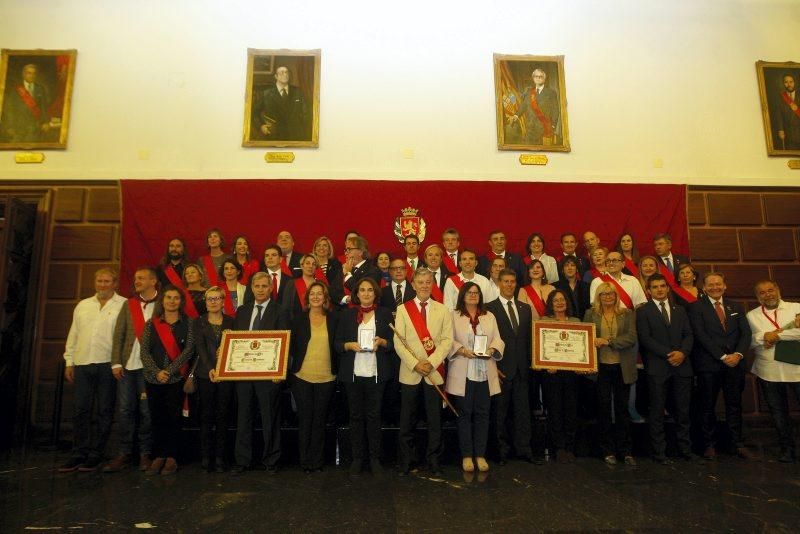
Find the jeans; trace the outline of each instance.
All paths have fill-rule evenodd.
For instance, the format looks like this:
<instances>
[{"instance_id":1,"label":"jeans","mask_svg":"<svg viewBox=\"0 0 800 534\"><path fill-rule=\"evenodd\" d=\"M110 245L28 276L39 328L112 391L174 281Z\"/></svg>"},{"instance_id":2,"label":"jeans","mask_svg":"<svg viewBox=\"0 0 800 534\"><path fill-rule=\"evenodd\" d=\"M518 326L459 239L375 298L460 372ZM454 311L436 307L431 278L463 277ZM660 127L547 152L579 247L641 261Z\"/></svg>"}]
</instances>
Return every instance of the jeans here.
<instances>
[{"instance_id":1,"label":"jeans","mask_svg":"<svg viewBox=\"0 0 800 534\"><path fill-rule=\"evenodd\" d=\"M73 456L82 459L92 458L99 459L103 456L112 425L116 394L115 382L111 369L110 363L94 363L96 364L78 365L74 366L74 419ZM92 431L92 406L96 399L97 422L93 433Z\"/></svg>"},{"instance_id":2,"label":"jeans","mask_svg":"<svg viewBox=\"0 0 800 534\"><path fill-rule=\"evenodd\" d=\"M152 450L151 417L148 404L144 377L142 369L132 371L125 369L122 377L118 383L120 448L121 454L128 455L132 454L137 434L137 418L138 420L138 442L140 454L150 454Z\"/></svg>"}]
</instances>

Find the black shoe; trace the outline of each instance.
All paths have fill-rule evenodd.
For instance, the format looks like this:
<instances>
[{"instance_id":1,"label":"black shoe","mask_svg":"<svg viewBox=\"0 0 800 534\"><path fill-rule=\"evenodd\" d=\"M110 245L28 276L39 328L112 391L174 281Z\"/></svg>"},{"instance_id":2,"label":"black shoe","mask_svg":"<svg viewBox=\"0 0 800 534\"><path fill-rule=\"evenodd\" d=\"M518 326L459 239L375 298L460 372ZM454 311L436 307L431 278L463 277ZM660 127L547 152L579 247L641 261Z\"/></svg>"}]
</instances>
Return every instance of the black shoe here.
<instances>
[{"instance_id":1,"label":"black shoe","mask_svg":"<svg viewBox=\"0 0 800 534\"><path fill-rule=\"evenodd\" d=\"M90 458L81 466L78 469L79 472L93 472L98 470L102 461L98 456L94 458Z\"/></svg>"},{"instance_id":2,"label":"black shoe","mask_svg":"<svg viewBox=\"0 0 800 534\"><path fill-rule=\"evenodd\" d=\"M542 456L540 456L536 455L538 456L533 456L533 460L532 461L534 465L538 465L539 466L544 465L546 459Z\"/></svg>"},{"instance_id":3,"label":"black shoe","mask_svg":"<svg viewBox=\"0 0 800 534\"><path fill-rule=\"evenodd\" d=\"M359 477L361 473L363 465L361 460L353 460L349 468L349 475L353 477Z\"/></svg>"},{"instance_id":4,"label":"black shoe","mask_svg":"<svg viewBox=\"0 0 800 534\"><path fill-rule=\"evenodd\" d=\"M690 451L686 451L679 454L680 458L688 462L694 462L705 463L705 461L699 456Z\"/></svg>"},{"instance_id":5,"label":"black shoe","mask_svg":"<svg viewBox=\"0 0 800 534\"><path fill-rule=\"evenodd\" d=\"M370 470L373 475L378 475L382 473L383 472L383 468L379 460L377 459L374 459L370 460Z\"/></svg>"},{"instance_id":6,"label":"black shoe","mask_svg":"<svg viewBox=\"0 0 800 534\"><path fill-rule=\"evenodd\" d=\"M628 466L636 466L638 465L636 460L633 456L629 455L625 455L624 458L624 464Z\"/></svg>"},{"instance_id":7,"label":"black shoe","mask_svg":"<svg viewBox=\"0 0 800 534\"><path fill-rule=\"evenodd\" d=\"M201 465L203 469L209 472L211 471L212 463L211 464L211 459L208 457L203 457L201 461Z\"/></svg>"},{"instance_id":8,"label":"black shoe","mask_svg":"<svg viewBox=\"0 0 800 534\"><path fill-rule=\"evenodd\" d=\"M616 457L614 456L616 455L610 454L612 455L607 455L604 457L604 461L607 465L612 466L617 465L618 462Z\"/></svg>"},{"instance_id":9,"label":"black shoe","mask_svg":"<svg viewBox=\"0 0 800 534\"><path fill-rule=\"evenodd\" d=\"M233 466L230 472L231 476L240 476L244 474L247 469L246 467L238 464Z\"/></svg>"},{"instance_id":10,"label":"black shoe","mask_svg":"<svg viewBox=\"0 0 800 534\"><path fill-rule=\"evenodd\" d=\"M497 462L496 462L498 466L503 466L507 465L507 458L504 456L502 456L498 458Z\"/></svg>"},{"instance_id":11,"label":"black shoe","mask_svg":"<svg viewBox=\"0 0 800 534\"><path fill-rule=\"evenodd\" d=\"M778 458L778 462L785 463L794 463L794 455L792 449L782 449Z\"/></svg>"},{"instance_id":12,"label":"black shoe","mask_svg":"<svg viewBox=\"0 0 800 534\"><path fill-rule=\"evenodd\" d=\"M433 476L438 477L442 475L442 471L440 465L437 463L430 463L428 469L432 477Z\"/></svg>"},{"instance_id":13,"label":"black shoe","mask_svg":"<svg viewBox=\"0 0 800 534\"><path fill-rule=\"evenodd\" d=\"M665 456L661 455L657 455L652 457L653 461L654 462L663 465L672 465L674 462L670 459Z\"/></svg>"},{"instance_id":14,"label":"black shoe","mask_svg":"<svg viewBox=\"0 0 800 534\"><path fill-rule=\"evenodd\" d=\"M265 466L266 473L269 475L276 475L278 471L278 469L277 465L267 465L269 466Z\"/></svg>"},{"instance_id":15,"label":"black shoe","mask_svg":"<svg viewBox=\"0 0 800 534\"><path fill-rule=\"evenodd\" d=\"M71 458L65 463L56 469L60 473L66 473L75 471L80 469L86 463L86 459L74 457Z\"/></svg>"},{"instance_id":16,"label":"black shoe","mask_svg":"<svg viewBox=\"0 0 800 534\"><path fill-rule=\"evenodd\" d=\"M528 454L529 455L523 455L519 456L519 459L528 463L532 463L531 464L535 463L534 457L532 455Z\"/></svg>"},{"instance_id":17,"label":"black shoe","mask_svg":"<svg viewBox=\"0 0 800 534\"><path fill-rule=\"evenodd\" d=\"M214 463L214 472L217 473L224 473L226 469L226 464L224 459L222 458L216 458L216 459Z\"/></svg>"}]
</instances>

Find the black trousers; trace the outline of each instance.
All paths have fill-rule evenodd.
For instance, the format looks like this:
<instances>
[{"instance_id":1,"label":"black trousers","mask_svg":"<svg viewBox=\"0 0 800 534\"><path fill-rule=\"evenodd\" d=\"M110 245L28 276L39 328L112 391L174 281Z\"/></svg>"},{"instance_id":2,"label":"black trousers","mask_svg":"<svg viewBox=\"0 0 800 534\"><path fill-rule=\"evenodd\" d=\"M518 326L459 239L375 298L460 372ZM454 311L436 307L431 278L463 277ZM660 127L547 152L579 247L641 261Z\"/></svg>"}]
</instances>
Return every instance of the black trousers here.
<instances>
[{"instance_id":1,"label":"black trousers","mask_svg":"<svg viewBox=\"0 0 800 534\"><path fill-rule=\"evenodd\" d=\"M311 383L293 375L291 386L297 408L298 426L298 439L300 466L304 469L320 469L323 465L323 455L327 417L335 387L335 381L320 383Z\"/></svg>"},{"instance_id":2,"label":"black trousers","mask_svg":"<svg viewBox=\"0 0 800 534\"><path fill-rule=\"evenodd\" d=\"M502 381L500 394L494 396L495 408L495 429L500 458L508 458L511 448L511 440L509 436L508 415L510 408L513 412L512 429L514 448L518 456L528 456L532 455L531 446L531 414L529 396L527 369L524 373L518 373L511 379L507 378Z\"/></svg>"},{"instance_id":3,"label":"black trousers","mask_svg":"<svg viewBox=\"0 0 800 534\"><path fill-rule=\"evenodd\" d=\"M730 434L731 442L736 449L744 446L742 427L742 411L741 400L745 382L745 371L740 365L733 368L723 365L714 373L704 373L698 374L698 389L702 418L702 427L704 447L710 447L715 445L714 432L716 425L716 403L720 390L722 390L725 405L726 425Z\"/></svg>"},{"instance_id":4,"label":"black trousers","mask_svg":"<svg viewBox=\"0 0 800 534\"><path fill-rule=\"evenodd\" d=\"M630 455L632 450L630 420L628 405L630 390L630 385L624 383L621 366L617 364L599 364L599 370L597 383L598 403L600 427L600 443L604 456L617 454L624 456Z\"/></svg>"},{"instance_id":5,"label":"black trousers","mask_svg":"<svg viewBox=\"0 0 800 534\"><path fill-rule=\"evenodd\" d=\"M766 399L768 405L778 434L780 446L782 450L788 450L793 453L795 449L795 441L793 424L789 412L788 399L790 390L794 392L796 400L800 403L800 382L773 382L764 380L759 377L759 382Z\"/></svg>"},{"instance_id":6,"label":"black trousers","mask_svg":"<svg viewBox=\"0 0 800 534\"><path fill-rule=\"evenodd\" d=\"M426 456L427 461L430 466L438 467L442 450L441 427L441 420L442 400L432 385L430 385L423 379L419 384L413 385L401 384L401 406L399 436L399 463L401 469L407 469L415 458L414 447L414 439L415 431L418 421L418 407L420 398L422 396L427 417L428 437Z\"/></svg>"},{"instance_id":7,"label":"black trousers","mask_svg":"<svg viewBox=\"0 0 800 534\"><path fill-rule=\"evenodd\" d=\"M491 401L489 392L488 381L477 382L466 379L465 396L450 395L453 403L459 413L457 424L459 443L462 457L485 457L488 439Z\"/></svg>"},{"instance_id":8,"label":"black trousers","mask_svg":"<svg viewBox=\"0 0 800 534\"><path fill-rule=\"evenodd\" d=\"M683 377L676 375L669 375L662 377L648 375L649 413L649 429L653 454L658 457L663 457L666 453L666 445L664 425L664 411L668 393L675 412L673 415L676 423L676 431L679 453L684 454L691 452L689 411L691 399L692 377Z\"/></svg>"},{"instance_id":9,"label":"black trousers","mask_svg":"<svg viewBox=\"0 0 800 534\"><path fill-rule=\"evenodd\" d=\"M183 380L172 384L156 384L146 383L146 388L152 428L153 440L152 455L156 458L175 458L178 452L180 435L182 423L182 410L184 397L183 386Z\"/></svg>"},{"instance_id":10,"label":"black trousers","mask_svg":"<svg viewBox=\"0 0 800 534\"><path fill-rule=\"evenodd\" d=\"M282 385L271 381L238 381L235 386L238 406L236 439L235 446L235 460L237 465L249 467L253 459L252 447L254 414L254 402L256 402L261 418L264 447L261 462L268 467L275 467L280 457L280 394Z\"/></svg>"},{"instance_id":11,"label":"black trousers","mask_svg":"<svg viewBox=\"0 0 800 534\"><path fill-rule=\"evenodd\" d=\"M111 429L116 397L116 382L111 371L111 363L99 363L74 366L74 410L73 457L83 459L99 459L103 457ZM94 403L96 407L97 420L95 425L92 424L92 407Z\"/></svg>"},{"instance_id":12,"label":"black trousers","mask_svg":"<svg viewBox=\"0 0 800 534\"><path fill-rule=\"evenodd\" d=\"M360 462L364 460L367 446L370 460L380 460L381 454L381 410L386 382L376 382L375 377L362 377L354 376L354 382L345 382L349 411L349 426L352 456L354 462Z\"/></svg>"},{"instance_id":13,"label":"black trousers","mask_svg":"<svg viewBox=\"0 0 800 534\"><path fill-rule=\"evenodd\" d=\"M223 382L215 383L203 378L196 378L197 388L200 404L200 432L202 457L206 459L217 458L222 460L225 456L229 419L230 407L235 387L233 382Z\"/></svg>"},{"instance_id":14,"label":"black trousers","mask_svg":"<svg viewBox=\"0 0 800 534\"><path fill-rule=\"evenodd\" d=\"M578 377L573 371L557 371L553 373L545 373L543 383L547 413L547 424L549 439L554 451L563 450L574 452L577 426L577 411Z\"/></svg>"}]
</instances>

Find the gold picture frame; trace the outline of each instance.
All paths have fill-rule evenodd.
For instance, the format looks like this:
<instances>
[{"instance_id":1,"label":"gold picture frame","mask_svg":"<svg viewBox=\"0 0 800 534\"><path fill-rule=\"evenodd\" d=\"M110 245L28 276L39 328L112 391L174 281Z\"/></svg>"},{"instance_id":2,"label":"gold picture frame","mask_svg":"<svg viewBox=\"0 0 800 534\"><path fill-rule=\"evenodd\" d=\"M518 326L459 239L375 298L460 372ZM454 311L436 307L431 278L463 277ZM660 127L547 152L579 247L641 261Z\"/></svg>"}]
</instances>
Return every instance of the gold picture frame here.
<instances>
[{"instance_id":1,"label":"gold picture frame","mask_svg":"<svg viewBox=\"0 0 800 534\"><path fill-rule=\"evenodd\" d=\"M216 369L216 376L219 381L268 380L285 380L288 372L291 331L287 330L261 331L244 331L224 330L219 345Z\"/></svg>"},{"instance_id":2,"label":"gold picture frame","mask_svg":"<svg viewBox=\"0 0 800 534\"><path fill-rule=\"evenodd\" d=\"M280 50L248 49L243 138L242 147L319 147L319 108L321 57L321 50ZM280 90L288 84L287 94Z\"/></svg>"},{"instance_id":3,"label":"gold picture frame","mask_svg":"<svg viewBox=\"0 0 800 534\"><path fill-rule=\"evenodd\" d=\"M577 371L593 373L598 371L597 353L594 344L596 333L596 328L594 323L546 320L534 320L532 327L532 350L531 367L536 370L558 370Z\"/></svg>"},{"instance_id":4,"label":"gold picture frame","mask_svg":"<svg viewBox=\"0 0 800 534\"><path fill-rule=\"evenodd\" d=\"M768 156L800 156L800 63L792 62L778 62L756 61L756 69ZM794 100L788 90L790 86L794 88Z\"/></svg>"},{"instance_id":5,"label":"gold picture frame","mask_svg":"<svg viewBox=\"0 0 800 534\"><path fill-rule=\"evenodd\" d=\"M11 50L3 49L0 53L0 149L9 150L66 149L69 126L77 50Z\"/></svg>"},{"instance_id":6,"label":"gold picture frame","mask_svg":"<svg viewBox=\"0 0 800 534\"><path fill-rule=\"evenodd\" d=\"M564 56L508 55L495 53L493 58L495 86L497 141L499 150L570 152L570 148L564 68Z\"/></svg>"}]
</instances>

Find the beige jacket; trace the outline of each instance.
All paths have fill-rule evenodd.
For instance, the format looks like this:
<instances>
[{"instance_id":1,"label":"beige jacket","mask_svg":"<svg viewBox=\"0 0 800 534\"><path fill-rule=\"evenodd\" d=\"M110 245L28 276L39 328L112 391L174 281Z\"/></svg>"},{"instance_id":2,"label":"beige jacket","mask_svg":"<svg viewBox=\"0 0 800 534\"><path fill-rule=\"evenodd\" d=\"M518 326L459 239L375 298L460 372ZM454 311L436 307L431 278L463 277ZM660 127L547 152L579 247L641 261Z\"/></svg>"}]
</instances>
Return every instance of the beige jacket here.
<instances>
[{"instance_id":1,"label":"beige jacket","mask_svg":"<svg viewBox=\"0 0 800 534\"><path fill-rule=\"evenodd\" d=\"M437 348L429 357L426 353L408 314L404 306L398 306L395 321L396 333L394 337L395 349L401 360L399 379L400 383L408 385L415 385L421 382L422 376L413 370L419 360L428 360L435 369L425 380L430 384L442 385L443 379L436 369L450 353L453 340L453 329L452 314L444 305L429 298L426 313L428 330ZM400 336L404 337L411 349L411 353L402 343Z\"/></svg>"}]
</instances>

